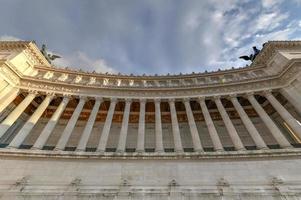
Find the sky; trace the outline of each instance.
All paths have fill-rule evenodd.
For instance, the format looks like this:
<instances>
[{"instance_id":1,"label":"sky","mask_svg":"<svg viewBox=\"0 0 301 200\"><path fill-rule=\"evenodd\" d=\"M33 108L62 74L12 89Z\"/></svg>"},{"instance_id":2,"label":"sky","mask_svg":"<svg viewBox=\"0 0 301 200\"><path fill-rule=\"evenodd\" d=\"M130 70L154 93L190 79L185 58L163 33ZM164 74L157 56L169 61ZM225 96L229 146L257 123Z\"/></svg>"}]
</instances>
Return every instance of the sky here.
<instances>
[{"instance_id":1,"label":"sky","mask_svg":"<svg viewBox=\"0 0 301 200\"><path fill-rule=\"evenodd\" d=\"M149 75L158 75L213 71L235 67L242 67L250 63L237 58L242 55L248 55L252 53L252 46L256 45L260 49L263 43L270 40L301 40L301 0L164 0L51 0L0 0L0 40L35 40L38 45L46 44L49 51L62 56L52 64L61 67L66 67L103 73Z\"/></svg>"}]
</instances>

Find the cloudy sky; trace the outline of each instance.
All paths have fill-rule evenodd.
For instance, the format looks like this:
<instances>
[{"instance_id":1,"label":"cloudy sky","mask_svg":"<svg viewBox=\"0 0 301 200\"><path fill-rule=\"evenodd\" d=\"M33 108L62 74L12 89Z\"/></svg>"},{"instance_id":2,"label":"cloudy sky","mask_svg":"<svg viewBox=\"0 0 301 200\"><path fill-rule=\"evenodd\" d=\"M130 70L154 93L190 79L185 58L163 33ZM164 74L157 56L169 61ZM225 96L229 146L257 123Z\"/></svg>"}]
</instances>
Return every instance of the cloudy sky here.
<instances>
[{"instance_id":1,"label":"cloudy sky","mask_svg":"<svg viewBox=\"0 0 301 200\"><path fill-rule=\"evenodd\" d=\"M63 57L54 63L59 66L67 66L90 71L131 74L171 74L209 71L234 67L240 67L249 63L237 59L240 55L252 53L251 48L254 44L261 48L262 43L271 40L301 39L301 0L206 0L91 0L87 1L81 0L0 0L0 40L35 40L38 45L45 43L50 51L57 53Z\"/></svg>"}]
</instances>

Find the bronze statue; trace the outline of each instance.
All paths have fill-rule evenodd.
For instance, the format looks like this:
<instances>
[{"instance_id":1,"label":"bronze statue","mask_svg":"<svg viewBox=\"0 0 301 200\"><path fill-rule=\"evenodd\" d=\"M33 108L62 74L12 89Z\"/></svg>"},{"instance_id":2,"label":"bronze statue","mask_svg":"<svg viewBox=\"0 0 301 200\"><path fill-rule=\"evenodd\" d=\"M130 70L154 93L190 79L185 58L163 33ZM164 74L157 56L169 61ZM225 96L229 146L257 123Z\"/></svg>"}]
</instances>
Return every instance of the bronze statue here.
<instances>
[{"instance_id":1,"label":"bronze statue","mask_svg":"<svg viewBox=\"0 0 301 200\"><path fill-rule=\"evenodd\" d=\"M60 56L52 54L48 54L46 50L46 46L44 43L42 46L42 49L40 50L43 55L50 64L52 63L50 62L58 58L62 58Z\"/></svg>"},{"instance_id":2,"label":"bronze statue","mask_svg":"<svg viewBox=\"0 0 301 200\"><path fill-rule=\"evenodd\" d=\"M253 48L254 54L250 54L249 56L245 55L238 57L241 59L247 60L248 61L249 60L253 62L258 54L259 54L260 50L257 49L256 46L253 46Z\"/></svg>"}]
</instances>

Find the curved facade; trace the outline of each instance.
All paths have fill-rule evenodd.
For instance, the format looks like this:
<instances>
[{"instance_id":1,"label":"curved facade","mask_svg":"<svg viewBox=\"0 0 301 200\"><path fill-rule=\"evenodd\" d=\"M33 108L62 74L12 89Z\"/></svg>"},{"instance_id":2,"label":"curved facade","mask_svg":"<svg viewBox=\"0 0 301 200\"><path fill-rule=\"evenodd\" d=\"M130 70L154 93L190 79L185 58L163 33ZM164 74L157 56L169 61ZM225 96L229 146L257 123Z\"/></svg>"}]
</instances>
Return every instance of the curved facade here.
<instances>
[{"instance_id":1,"label":"curved facade","mask_svg":"<svg viewBox=\"0 0 301 200\"><path fill-rule=\"evenodd\" d=\"M17 42L0 42L0 159L0 197L6 199L188 199L301 199L301 159L301 41L280 41L268 42L252 64L243 68L212 72L172 75L141 76L101 74L57 68L48 63L33 42L21 41Z\"/></svg>"}]
</instances>

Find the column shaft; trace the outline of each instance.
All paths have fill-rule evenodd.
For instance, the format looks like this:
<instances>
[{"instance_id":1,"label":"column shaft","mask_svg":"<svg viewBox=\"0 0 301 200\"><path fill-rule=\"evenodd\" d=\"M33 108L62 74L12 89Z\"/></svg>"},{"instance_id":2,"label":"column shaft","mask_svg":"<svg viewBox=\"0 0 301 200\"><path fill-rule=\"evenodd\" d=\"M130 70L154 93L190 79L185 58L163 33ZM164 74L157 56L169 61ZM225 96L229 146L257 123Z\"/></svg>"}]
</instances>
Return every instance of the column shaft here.
<instances>
[{"instance_id":1,"label":"column shaft","mask_svg":"<svg viewBox=\"0 0 301 200\"><path fill-rule=\"evenodd\" d=\"M183 148L182 146L180 132L178 122L175 106L175 104L174 100L170 100L169 102L171 115L172 127L173 136L175 148L175 152L183 152Z\"/></svg>"},{"instance_id":2,"label":"column shaft","mask_svg":"<svg viewBox=\"0 0 301 200\"><path fill-rule=\"evenodd\" d=\"M140 105L139 122L138 130L137 141L137 146L136 151L139 152L143 152L145 151L144 147L145 139L145 112L146 100L142 99L140 101Z\"/></svg>"},{"instance_id":3,"label":"column shaft","mask_svg":"<svg viewBox=\"0 0 301 200\"><path fill-rule=\"evenodd\" d=\"M159 152L164 152L163 141L162 129L161 112L160 105L160 101L159 99L155 99L155 138L156 142L155 151L161 153Z\"/></svg>"},{"instance_id":4,"label":"column shaft","mask_svg":"<svg viewBox=\"0 0 301 200\"><path fill-rule=\"evenodd\" d=\"M55 150L64 150L69 139L75 126L79 116L85 103L86 99L84 98L80 98L80 100L77 106L68 122L68 123L63 132L55 148Z\"/></svg>"},{"instance_id":5,"label":"column shaft","mask_svg":"<svg viewBox=\"0 0 301 200\"><path fill-rule=\"evenodd\" d=\"M280 88L280 93L289 101L291 105L293 105L295 109L296 109L300 116L301 116L301 95L300 95L295 91L293 89L287 88L282 88L281 90Z\"/></svg>"},{"instance_id":6,"label":"column shaft","mask_svg":"<svg viewBox=\"0 0 301 200\"><path fill-rule=\"evenodd\" d=\"M110 107L109 108L106 119L102 132L99 143L97 149L98 152L105 152L108 139L111 126L114 113L116 105L117 100L115 99L111 99Z\"/></svg>"},{"instance_id":7,"label":"column shaft","mask_svg":"<svg viewBox=\"0 0 301 200\"><path fill-rule=\"evenodd\" d=\"M102 101L101 99L97 99L96 98L95 103L91 112L89 118L82 135L81 136L79 143L77 147L76 151L85 151L91 132L93 128L94 123L97 116L98 111Z\"/></svg>"},{"instance_id":8,"label":"column shaft","mask_svg":"<svg viewBox=\"0 0 301 200\"><path fill-rule=\"evenodd\" d=\"M47 124L42 131L38 138L34 144L32 148L35 149L42 149L46 142L49 137L53 131L61 115L65 109L69 101L69 97L64 97L64 98L53 114L51 118L48 122Z\"/></svg>"},{"instance_id":9,"label":"column shaft","mask_svg":"<svg viewBox=\"0 0 301 200\"><path fill-rule=\"evenodd\" d=\"M284 136L272 120L267 114L261 106L257 101L252 94L249 94L247 98L257 113L266 126L268 128L275 139L282 148L290 148L291 146L287 139Z\"/></svg>"},{"instance_id":10,"label":"column shaft","mask_svg":"<svg viewBox=\"0 0 301 200\"><path fill-rule=\"evenodd\" d=\"M265 96L276 110L283 119L290 127L299 137L301 140L301 127L299 123L297 121L278 101L270 92L265 92Z\"/></svg>"},{"instance_id":11,"label":"column shaft","mask_svg":"<svg viewBox=\"0 0 301 200\"><path fill-rule=\"evenodd\" d=\"M204 116L205 122L207 126L209 134L213 144L214 149L217 151L222 151L223 149L223 147L217 132L211 117L207 107L204 99L200 99L199 101L202 111L202 112Z\"/></svg>"},{"instance_id":12,"label":"column shaft","mask_svg":"<svg viewBox=\"0 0 301 200\"><path fill-rule=\"evenodd\" d=\"M33 93L29 93L23 101L12 111L0 125L0 139L4 134L11 126L23 112L32 101L35 97L37 95Z\"/></svg>"},{"instance_id":13,"label":"column shaft","mask_svg":"<svg viewBox=\"0 0 301 200\"><path fill-rule=\"evenodd\" d=\"M33 114L27 121L21 129L17 134L14 139L10 142L9 147L16 148L20 147L20 146L30 132L42 115L43 113L46 109L51 101L53 97L54 96L47 95L43 101L35 111Z\"/></svg>"},{"instance_id":14,"label":"column shaft","mask_svg":"<svg viewBox=\"0 0 301 200\"><path fill-rule=\"evenodd\" d=\"M9 105L11 104L9 103L12 103L14 99L18 96L19 92L19 89L13 89L13 90L8 93L9 94L4 95L2 99L0 101L1 102L0 107L0 113Z\"/></svg>"},{"instance_id":15,"label":"column shaft","mask_svg":"<svg viewBox=\"0 0 301 200\"><path fill-rule=\"evenodd\" d=\"M188 122L190 129L194 151L198 152L202 152L203 150L203 148L200 139L199 135L195 122L192 110L191 111L190 101L189 99L185 99L184 102L185 107L187 116Z\"/></svg>"},{"instance_id":16,"label":"column shaft","mask_svg":"<svg viewBox=\"0 0 301 200\"><path fill-rule=\"evenodd\" d=\"M131 100L127 99L125 105L125 107L123 115L122 126L120 132L119 140L117 148L117 152L124 152L126 148L126 140L128 132L128 126L129 116L130 112Z\"/></svg>"},{"instance_id":17,"label":"column shaft","mask_svg":"<svg viewBox=\"0 0 301 200\"><path fill-rule=\"evenodd\" d=\"M228 132L236 150L245 150L245 148L233 124L226 111L219 98L217 98L216 97L215 102L220 113L226 128Z\"/></svg>"},{"instance_id":18,"label":"column shaft","mask_svg":"<svg viewBox=\"0 0 301 200\"><path fill-rule=\"evenodd\" d=\"M231 97L232 104L233 104L241 119L244 125L248 131L258 149L267 149L267 146L257 130L248 116L238 101L236 97Z\"/></svg>"}]
</instances>

